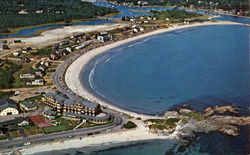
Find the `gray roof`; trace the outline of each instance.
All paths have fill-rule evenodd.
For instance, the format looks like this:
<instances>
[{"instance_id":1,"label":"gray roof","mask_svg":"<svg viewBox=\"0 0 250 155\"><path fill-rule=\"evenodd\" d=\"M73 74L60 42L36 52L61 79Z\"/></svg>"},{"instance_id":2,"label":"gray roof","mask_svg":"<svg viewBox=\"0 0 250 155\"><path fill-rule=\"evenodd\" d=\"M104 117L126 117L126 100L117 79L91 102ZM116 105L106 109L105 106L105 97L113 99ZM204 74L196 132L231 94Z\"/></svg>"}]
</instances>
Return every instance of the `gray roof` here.
<instances>
[{"instance_id":1,"label":"gray roof","mask_svg":"<svg viewBox=\"0 0 250 155\"><path fill-rule=\"evenodd\" d=\"M56 102L62 104L66 104L68 105L75 104L75 102L77 102L85 106L85 107L93 109L97 107L99 105L96 103L90 102L82 99L80 100L74 101L76 100L71 99L65 95L61 94L51 93L53 92L47 92L45 95L45 97L51 97L55 98Z\"/></svg>"},{"instance_id":2,"label":"gray roof","mask_svg":"<svg viewBox=\"0 0 250 155\"><path fill-rule=\"evenodd\" d=\"M26 102L22 102L21 104L28 108L33 108L37 106L34 104L28 103L30 102L24 101Z\"/></svg>"},{"instance_id":3,"label":"gray roof","mask_svg":"<svg viewBox=\"0 0 250 155\"><path fill-rule=\"evenodd\" d=\"M0 111L1 111L5 109L10 107L13 108L18 109L18 108L15 101L11 99L5 98L4 99L0 99Z\"/></svg>"},{"instance_id":4,"label":"gray roof","mask_svg":"<svg viewBox=\"0 0 250 155\"><path fill-rule=\"evenodd\" d=\"M64 104L71 105L75 104L75 100L71 99L66 99L64 102Z\"/></svg>"},{"instance_id":5,"label":"gray roof","mask_svg":"<svg viewBox=\"0 0 250 155\"><path fill-rule=\"evenodd\" d=\"M69 116L73 116L81 118L90 119L94 120L92 119L100 120L105 120L111 117L107 114L105 116L101 117L93 116L82 114L73 113L69 112L63 112L64 115Z\"/></svg>"},{"instance_id":6,"label":"gray roof","mask_svg":"<svg viewBox=\"0 0 250 155\"><path fill-rule=\"evenodd\" d=\"M49 109L48 109L44 111L44 114L52 115L56 115L56 112Z\"/></svg>"}]
</instances>

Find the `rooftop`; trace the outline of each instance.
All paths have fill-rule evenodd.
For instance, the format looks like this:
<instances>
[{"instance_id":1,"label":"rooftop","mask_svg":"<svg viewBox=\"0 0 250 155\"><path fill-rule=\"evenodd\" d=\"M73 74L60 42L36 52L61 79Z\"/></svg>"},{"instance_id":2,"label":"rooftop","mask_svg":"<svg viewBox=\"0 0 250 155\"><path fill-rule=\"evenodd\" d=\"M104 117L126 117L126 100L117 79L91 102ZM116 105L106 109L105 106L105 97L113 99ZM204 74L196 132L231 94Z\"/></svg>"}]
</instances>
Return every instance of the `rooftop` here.
<instances>
[{"instance_id":1,"label":"rooftop","mask_svg":"<svg viewBox=\"0 0 250 155\"><path fill-rule=\"evenodd\" d=\"M32 104L26 101L22 102L21 104L28 108L35 108L37 106L34 104Z\"/></svg>"},{"instance_id":2,"label":"rooftop","mask_svg":"<svg viewBox=\"0 0 250 155\"><path fill-rule=\"evenodd\" d=\"M63 114L69 116L73 116L82 118L87 119L92 119L99 120L108 119L110 116L107 114L104 115L104 114L100 116L93 116L82 114L73 113L69 112L63 112Z\"/></svg>"},{"instance_id":3,"label":"rooftop","mask_svg":"<svg viewBox=\"0 0 250 155\"><path fill-rule=\"evenodd\" d=\"M11 99L5 98L4 99L0 99L0 111L1 111L7 108L13 108L17 109L18 108L15 101Z\"/></svg>"},{"instance_id":4,"label":"rooftop","mask_svg":"<svg viewBox=\"0 0 250 155\"><path fill-rule=\"evenodd\" d=\"M45 95L45 97L53 97L56 101L57 103L71 105L76 103L76 102L85 106L85 107L93 109L97 107L98 105L97 103L93 103L82 99L80 100L76 100L78 101L69 98L68 96L60 93L56 93L48 92Z\"/></svg>"}]
</instances>

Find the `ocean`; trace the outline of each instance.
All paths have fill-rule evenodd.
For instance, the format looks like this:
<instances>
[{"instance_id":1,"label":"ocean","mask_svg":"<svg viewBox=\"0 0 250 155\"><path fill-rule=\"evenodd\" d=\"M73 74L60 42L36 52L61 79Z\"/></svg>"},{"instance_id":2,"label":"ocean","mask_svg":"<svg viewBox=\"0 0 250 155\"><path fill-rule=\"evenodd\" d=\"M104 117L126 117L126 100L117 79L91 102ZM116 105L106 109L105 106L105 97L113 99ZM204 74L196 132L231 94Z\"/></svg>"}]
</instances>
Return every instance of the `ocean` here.
<instances>
[{"instance_id":1,"label":"ocean","mask_svg":"<svg viewBox=\"0 0 250 155\"><path fill-rule=\"evenodd\" d=\"M219 25L215 26L208 26L196 27L178 30L151 37L138 40L113 49L106 53L98 56L89 63L87 69L82 72L82 78L90 91L101 98L119 107L136 112L154 115L162 115L166 110L173 109L177 106L186 103L191 104L191 108L200 111L209 106L230 104L238 107L241 113L239 115L249 115L250 96L249 92L250 88L249 75L250 75L249 62L249 27L241 25ZM203 133L197 133L197 139L192 142L190 146L186 148L181 152L176 150L177 145L172 145L167 141L150 142L124 147L113 148L108 150L93 152L93 154L102 155L124 155L122 154L130 155L153 154L157 155L170 154L218 154L222 155L235 154L240 155L249 154L249 126L241 126L240 135L236 137L228 136L219 132L215 132L207 134Z\"/></svg>"}]
</instances>

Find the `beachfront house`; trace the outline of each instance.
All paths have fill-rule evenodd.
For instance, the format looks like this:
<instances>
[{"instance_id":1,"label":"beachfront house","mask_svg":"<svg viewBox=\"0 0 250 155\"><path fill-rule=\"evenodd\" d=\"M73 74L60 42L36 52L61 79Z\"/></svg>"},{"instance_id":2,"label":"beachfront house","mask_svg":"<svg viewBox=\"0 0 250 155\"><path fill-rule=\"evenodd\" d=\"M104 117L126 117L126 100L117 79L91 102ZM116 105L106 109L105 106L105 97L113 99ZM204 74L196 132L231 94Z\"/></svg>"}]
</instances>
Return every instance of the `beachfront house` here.
<instances>
[{"instance_id":1,"label":"beachfront house","mask_svg":"<svg viewBox=\"0 0 250 155\"><path fill-rule=\"evenodd\" d=\"M96 103L92 103L87 101L81 100L83 101L76 101L72 99L71 99L64 95L60 93L55 93L49 92L44 95L43 100L44 101L47 108L52 110L56 112L56 115L83 119L87 119L91 121L98 122L107 122L110 118L111 117L107 114L102 113L100 105ZM48 115L50 114L45 114Z\"/></svg>"},{"instance_id":2,"label":"beachfront house","mask_svg":"<svg viewBox=\"0 0 250 155\"><path fill-rule=\"evenodd\" d=\"M97 40L101 42L105 42L111 39L112 37L109 33L105 32L101 32L97 37Z\"/></svg>"},{"instance_id":3,"label":"beachfront house","mask_svg":"<svg viewBox=\"0 0 250 155\"><path fill-rule=\"evenodd\" d=\"M20 53L19 52L15 52L14 51L13 56L18 57L16 56L20 56Z\"/></svg>"},{"instance_id":4,"label":"beachfront house","mask_svg":"<svg viewBox=\"0 0 250 155\"><path fill-rule=\"evenodd\" d=\"M32 48L30 47L27 48L22 50L22 53L26 54L24 53L28 53L32 52Z\"/></svg>"}]
</instances>

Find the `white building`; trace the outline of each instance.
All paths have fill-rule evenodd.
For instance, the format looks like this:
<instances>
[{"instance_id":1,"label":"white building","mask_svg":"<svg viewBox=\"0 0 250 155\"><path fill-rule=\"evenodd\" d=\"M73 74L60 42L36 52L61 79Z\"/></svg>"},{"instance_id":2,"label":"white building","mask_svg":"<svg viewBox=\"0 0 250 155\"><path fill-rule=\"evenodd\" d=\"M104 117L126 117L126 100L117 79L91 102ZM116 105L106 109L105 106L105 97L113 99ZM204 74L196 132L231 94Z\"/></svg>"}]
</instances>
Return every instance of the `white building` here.
<instances>
[{"instance_id":1,"label":"white building","mask_svg":"<svg viewBox=\"0 0 250 155\"><path fill-rule=\"evenodd\" d=\"M106 32L102 32L101 34L97 36L98 41L103 42L105 42L111 39L111 35Z\"/></svg>"},{"instance_id":2,"label":"white building","mask_svg":"<svg viewBox=\"0 0 250 155\"><path fill-rule=\"evenodd\" d=\"M5 98L6 99L1 99L0 102L0 116L14 115L19 114L18 108L14 100L9 99Z\"/></svg>"}]
</instances>

